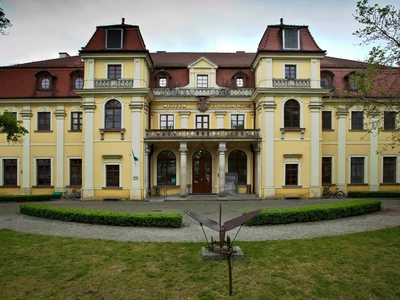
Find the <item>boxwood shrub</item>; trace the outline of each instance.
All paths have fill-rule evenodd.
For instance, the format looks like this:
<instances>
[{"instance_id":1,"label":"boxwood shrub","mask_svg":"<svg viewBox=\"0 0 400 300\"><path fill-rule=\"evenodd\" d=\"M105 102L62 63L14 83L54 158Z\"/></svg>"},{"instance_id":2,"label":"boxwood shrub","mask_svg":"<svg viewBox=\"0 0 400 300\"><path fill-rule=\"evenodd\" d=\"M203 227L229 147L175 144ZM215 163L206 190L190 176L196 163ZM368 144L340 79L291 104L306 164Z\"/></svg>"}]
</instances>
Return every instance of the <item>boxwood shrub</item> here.
<instances>
[{"instance_id":1,"label":"boxwood shrub","mask_svg":"<svg viewBox=\"0 0 400 300\"><path fill-rule=\"evenodd\" d=\"M348 193L348 197L353 198L358 198L377 197L382 197L388 198L386 197L395 198L399 198L400 196L400 192L396 191L349 191Z\"/></svg>"},{"instance_id":2,"label":"boxwood shrub","mask_svg":"<svg viewBox=\"0 0 400 300\"><path fill-rule=\"evenodd\" d=\"M360 215L381 210L381 202L377 200L353 200L353 201L330 204L317 205L305 207L273 210L263 210L255 217L247 222L245 225L256 226L262 225L283 224L298 222L311 222L316 221L337 219L352 216ZM248 213L250 211L246 211L244 214Z\"/></svg>"},{"instance_id":3,"label":"boxwood shrub","mask_svg":"<svg viewBox=\"0 0 400 300\"><path fill-rule=\"evenodd\" d=\"M58 220L104 225L125 226L135 226L158 227L170 227L179 228L182 223L182 215L177 213L129 213L105 211L80 210L49 206L42 204L24 204L20 206L20 212L27 215Z\"/></svg>"},{"instance_id":4,"label":"boxwood shrub","mask_svg":"<svg viewBox=\"0 0 400 300\"><path fill-rule=\"evenodd\" d=\"M44 194L46 195L0 195L0 202L8 202L12 201L17 202L27 202L44 201L48 201L53 200L52 197L52 195L48 194Z\"/></svg>"}]
</instances>

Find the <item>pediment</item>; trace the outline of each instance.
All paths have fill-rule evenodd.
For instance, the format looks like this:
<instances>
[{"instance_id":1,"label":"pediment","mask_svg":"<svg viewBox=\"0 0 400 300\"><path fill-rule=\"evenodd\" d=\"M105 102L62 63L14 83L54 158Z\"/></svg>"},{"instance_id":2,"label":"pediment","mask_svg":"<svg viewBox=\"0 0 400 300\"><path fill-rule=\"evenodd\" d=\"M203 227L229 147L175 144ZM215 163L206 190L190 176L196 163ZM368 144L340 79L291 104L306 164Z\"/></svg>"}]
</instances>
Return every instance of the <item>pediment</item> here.
<instances>
[{"instance_id":1,"label":"pediment","mask_svg":"<svg viewBox=\"0 0 400 300\"><path fill-rule=\"evenodd\" d=\"M188 68L211 68L215 69L218 68L218 65L217 65L203 56L199 58L193 62L189 64L188 63Z\"/></svg>"}]
</instances>

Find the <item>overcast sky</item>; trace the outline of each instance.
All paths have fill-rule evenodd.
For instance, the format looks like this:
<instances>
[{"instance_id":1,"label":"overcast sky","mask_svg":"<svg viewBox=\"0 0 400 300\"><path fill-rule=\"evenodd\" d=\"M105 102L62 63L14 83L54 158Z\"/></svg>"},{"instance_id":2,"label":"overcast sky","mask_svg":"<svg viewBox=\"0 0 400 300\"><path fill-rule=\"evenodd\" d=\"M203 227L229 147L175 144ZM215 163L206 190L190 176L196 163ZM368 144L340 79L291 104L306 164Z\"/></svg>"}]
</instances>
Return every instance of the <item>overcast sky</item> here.
<instances>
[{"instance_id":1,"label":"overcast sky","mask_svg":"<svg viewBox=\"0 0 400 300\"><path fill-rule=\"evenodd\" d=\"M255 52L267 25L279 23L281 17L285 24L308 25L311 32L318 45L331 56L356 60L363 60L371 46L365 47L356 45L361 41L351 34L361 26L354 19L357 1L349 0L315 1L285 0L136 0L1 0L0 5L14 26L6 29L8 35L0 37L0 66L56 58L59 52L67 52L71 55L78 55L78 50L86 44L98 25L121 24L121 18L125 17L125 23L139 26L147 48L151 53L160 50L175 52L234 52L238 51ZM381 7L391 3L399 8L399 0L369 0L371 4L378 3Z\"/></svg>"}]
</instances>

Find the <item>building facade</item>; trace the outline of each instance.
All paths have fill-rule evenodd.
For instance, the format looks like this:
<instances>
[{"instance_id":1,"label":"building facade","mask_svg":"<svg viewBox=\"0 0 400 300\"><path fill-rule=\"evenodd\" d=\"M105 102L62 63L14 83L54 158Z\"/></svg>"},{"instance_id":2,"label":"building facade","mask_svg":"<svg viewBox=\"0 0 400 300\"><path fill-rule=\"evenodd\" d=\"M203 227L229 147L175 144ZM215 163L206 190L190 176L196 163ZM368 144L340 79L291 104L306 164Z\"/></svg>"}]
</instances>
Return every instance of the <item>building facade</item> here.
<instances>
[{"instance_id":1,"label":"building facade","mask_svg":"<svg viewBox=\"0 0 400 300\"><path fill-rule=\"evenodd\" d=\"M59 53L61 58L0 68L0 112L10 111L29 131L21 143L7 144L4 134L0 134L0 194L44 194L63 190L65 186L81 188L83 200L103 200L107 199L142 200L161 192L166 195L215 194L219 195L251 193L262 199L298 197L303 198L317 198L321 196L323 186L336 186L346 192L350 190L398 190L400 179L397 150L381 151L397 128L397 110L379 111L373 118L385 117L385 130L369 129L365 112L354 98L355 85L350 74L366 66L362 63L330 57L315 42L307 26L286 25L282 23L268 26L255 53L208 53L190 52L174 53L162 51L151 53L147 50L138 26L123 24L97 27L95 32L78 56L71 57L65 53Z\"/></svg>"}]
</instances>

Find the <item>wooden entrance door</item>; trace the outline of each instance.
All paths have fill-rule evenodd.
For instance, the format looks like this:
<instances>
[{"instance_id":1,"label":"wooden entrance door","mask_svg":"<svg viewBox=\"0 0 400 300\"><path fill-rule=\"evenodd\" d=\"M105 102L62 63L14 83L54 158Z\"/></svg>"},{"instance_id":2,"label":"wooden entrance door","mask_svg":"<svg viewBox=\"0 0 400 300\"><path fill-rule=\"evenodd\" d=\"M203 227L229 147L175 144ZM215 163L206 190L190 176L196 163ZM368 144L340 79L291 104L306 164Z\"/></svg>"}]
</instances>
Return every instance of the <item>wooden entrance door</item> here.
<instances>
[{"instance_id":1,"label":"wooden entrance door","mask_svg":"<svg viewBox=\"0 0 400 300\"><path fill-rule=\"evenodd\" d=\"M193 166L192 191L194 194L207 193L211 193L212 189L211 185L212 179L212 158L210 153L204 150L198 150L193 156Z\"/></svg>"}]
</instances>

